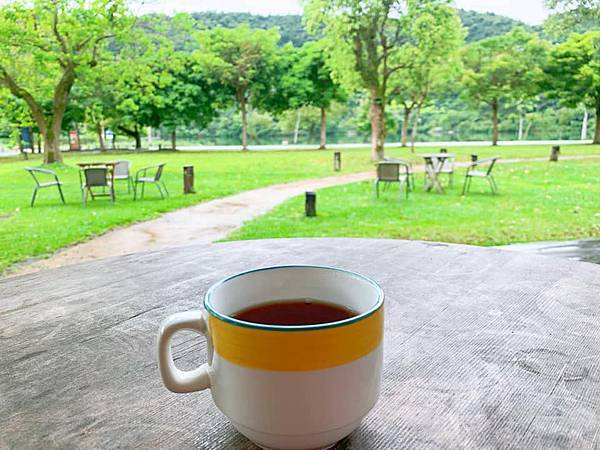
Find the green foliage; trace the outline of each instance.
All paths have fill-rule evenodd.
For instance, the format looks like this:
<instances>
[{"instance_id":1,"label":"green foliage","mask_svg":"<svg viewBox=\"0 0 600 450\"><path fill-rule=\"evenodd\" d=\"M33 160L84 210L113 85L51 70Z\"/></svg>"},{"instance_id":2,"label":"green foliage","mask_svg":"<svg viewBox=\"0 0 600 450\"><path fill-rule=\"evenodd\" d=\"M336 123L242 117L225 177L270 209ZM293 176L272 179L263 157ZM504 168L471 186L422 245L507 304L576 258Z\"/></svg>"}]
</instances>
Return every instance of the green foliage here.
<instances>
[{"instance_id":1,"label":"green foliage","mask_svg":"<svg viewBox=\"0 0 600 450\"><path fill-rule=\"evenodd\" d=\"M282 85L291 94L290 107L297 108L303 106L311 106L328 109L333 101L346 101L346 93L342 88L333 78L331 69L327 63L327 52L323 41L316 42L308 42L295 52L296 54L288 73L283 76ZM294 52L291 48L289 51Z\"/></svg>"},{"instance_id":2,"label":"green foliage","mask_svg":"<svg viewBox=\"0 0 600 450\"><path fill-rule=\"evenodd\" d=\"M46 162L60 161L59 137L63 118L73 84L83 69L95 67L102 63L99 56L109 39L125 31L129 23L129 16L122 0L35 0L31 2L16 0L0 6L0 84L26 103L40 131L45 138Z\"/></svg>"},{"instance_id":3,"label":"green foliage","mask_svg":"<svg viewBox=\"0 0 600 450\"><path fill-rule=\"evenodd\" d=\"M591 31L582 35L573 34L563 43L552 49L549 60L544 69L546 74L544 86L549 96L559 99L566 106L574 107L581 103L594 109L596 114L596 131L593 143L600 143L600 31Z\"/></svg>"},{"instance_id":4,"label":"green foliage","mask_svg":"<svg viewBox=\"0 0 600 450\"><path fill-rule=\"evenodd\" d=\"M600 30L600 3L596 0L546 0L546 5L552 13L544 23L544 28L547 33L559 41L564 41L571 33L584 33L587 31Z\"/></svg>"},{"instance_id":5,"label":"green foliage","mask_svg":"<svg viewBox=\"0 0 600 450\"><path fill-rule=\"evenodd\" d=\"M277 46L279 35L277 29L263 30L252 30L246 24L233 29L219 27L198 33L198 39L200 47L196 54L197 61L218 79L227 90L231 98L235 99L241 112L243 131L242 143L245 149L247 145L246 138L246 117L248 105L252 105L255 109L277 112L286 109L286 105L276 91L282 68L278 59L280 52Z\"/></svg>"},{"instance_id":6,"label":"green foliage","mask_svg":"<svg viewBox=\"0 0 600 450\"><path fill-rule=\"evenodd\" d=\"M552 49L549 60L544 68L545 74L544 87L550 96L558 99L566 106L575 107L579 104L585 104L593 108L600 102L600 31L598 32L588 32L582 35L578 34L572 34L567 41Z\"/></svg>"},{"instance_id":7,"label":"green foliage","mask_svg":"<svg viewBox=\"0 0 600 450\"><path fill-rule=\"evenodd\" d=\"M462 9L458 9L458 14L464 27L468 31L465 42L470 43L488 38L506 34L516 27L521 27L531 32L539 31L537 27L529 26L517 20L508 17L502 16L492 13L484 13Z\"/></svg>"},{"instance_id":8,"label":"green foliage","mask_svg":"<svg viewBox=\"0 0 600 450\"><path fill-rule=\"evenodd\" d=\"M444 90L452 80L457 79L461 71L460 50L463 44L464 34L459 17L454 9L447 5L427 5L427 8L423 8L418 16L407 25L411 28L405 33L412 37L412 42L402 47L403 57L406 66L400 70L397 76L389 80L390 91L389 95L390 101L399 103L404 108L404 116L402 134L402 143L406 146L409 115L414 108L421 108L432 94L437 94ZM416 125L412 136L416 138Z\"/></svg>"},{"instance_id":9,"label":"green foliage","mask_svg":"<svg viewBox=\"0 0 600 450\"><path fill-rule=\"evenodd\" d=\"M542 67L546 54L547 47L536 35L528 33L519 27L510 32L501 36L486 39L472 44L465 49L464 58L465 70L463 76L463 81L466 95L478 102L483 102L489 104L496 100L514 101L529 97L536 94L543 74Z\"/></svg>"},{"instance_id":10,"label":"green foliage","mask_svg":"<svg viewBox=\"0 0 600 450\"><path fill-rule=\"evenodd\" d=\"M545 60L548 46L535 34L528 33L521 28L515 28L511 32L501 36L485 39L472 44L465 49L463 59L465 68L462 78L465 97L477 103L484 103L490 106L492 110L493 134L492 139L495 146L498 139L498 107L501 102L512 103L521 102L536 95L539 91L539 86L543 75L542 66Z\"/></svg>"},{"instance_id":11,"label":"green foliage","mask_svg":"<svg viewBox=\"0 0 600 450\"><path fill-rule=\"evenodd\" d=\"M229 13L213 12L198 12L191 15L209 29L218 27L231 28L235 28L243 24L247 24L250 28L268 30L266 29L278 28L281 36L279 44L283 45L290 43L297 47L301 46L311 38L306 31L302 23L302 16L296 15L271 15L265 16L233 12Z\"/></svg>"}]
</instances>

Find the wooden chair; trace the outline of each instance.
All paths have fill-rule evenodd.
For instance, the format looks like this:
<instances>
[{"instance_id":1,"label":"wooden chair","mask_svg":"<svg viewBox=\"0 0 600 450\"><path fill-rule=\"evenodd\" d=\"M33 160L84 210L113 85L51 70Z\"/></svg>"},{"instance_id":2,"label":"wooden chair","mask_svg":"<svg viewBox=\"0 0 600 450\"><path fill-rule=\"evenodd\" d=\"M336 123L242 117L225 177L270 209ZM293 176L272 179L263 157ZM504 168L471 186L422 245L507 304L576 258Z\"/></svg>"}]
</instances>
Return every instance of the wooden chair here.
<instances>
[{"instance_id":1,"label":"wooden chair","mask_svg":"<svg viewBox=\"0 0 600 450\"><path fill-rule=\"evenodd\" d=\"M379 198L379 183L384 183L384 191L390 183L399 183L401 192L404 184L405 197L408 198L408 194L410 186L410 178L409 165L405 163L396 161L382 161L377 164L377 177L375 183L375 190L376 198Z\"/></svg>"},{"instance_id":2,"label":"wooden chair","mask_svg":"<svg viewBox=\"0 0 600 450\"><path fill-rule=\"evenodd\" d=\"M61 187L61 183L58 178L55 172L47 169L36 168L32 167L26 167L25 170L29 172L33 179L34 179L35 185L31 201L29 206L33 207L35 202L36 196L39 189L55 186L57 187L62 203L64 204L66 203L64 197ZM51 176L55 180L51 181L40 182L37 176Z\"/></svg>"},{"instance_id":3,"label":"wooden chair","mask_svg":"<svg viewBox=\"0 0 600 450\"><path fill-rule=\"evenodd\" d=\"M82 192L82 200L84 208L87 204L87 195L90 194L93 200L97 197L106 196L110 197L112 203L114 204L115 200L114 185L112 177L112 172L108 167L104 167L87 167L82 169L79 173ZM100 187L104 188L102 193L94 192L92 188ZM109 193L103 193L107 187L109 189Z\"/></svg>"},{"instance_id":4,"label":"wooden chair","mask_svg":"<svg viewBox=\"0 0 600 450\"><path fill-rule=\"evenodd\" d=\"M487 179L493 194L497 194L498 190L497 185L493 176L492 171L499 157L492 157L484 159L473 161L467 169L462 192L462 196L469 192L472 178L483 178Z\"/></svg>"},{"instance_id":5,"label":"wooden chair","mask_svg":"<svg viewBox=\"0 0 600 450\"><path fill-rule=\"evenodd\" d=\"M119 180L127 180L127 191L129 195L133 182L132 178L130 174L130 168L131 162L126 160L120 160L115 164L114 169L114 174L113 178L115 182Z\"/></svg>"},{"instance_id":6,"label":"wooden chair","mask_svg":"<svg viewBox=\"0 0 600 450\"><path fill-rule=\"evenodd\" d=\"M144 193L144 188L147 183L155 184L158 189L162 199L166 198L162 190L163 188L167 198L169 195L166 186L161 179L165 164L167 163L162 163L155 165L146 167L141 169L137 171L135 178L134 185L134 201L137 197L137 188L138 184L141 184L141 199L143 199ZM154 174L149 176L147 172L155 170Z\"/></svg>"}]
</instances>

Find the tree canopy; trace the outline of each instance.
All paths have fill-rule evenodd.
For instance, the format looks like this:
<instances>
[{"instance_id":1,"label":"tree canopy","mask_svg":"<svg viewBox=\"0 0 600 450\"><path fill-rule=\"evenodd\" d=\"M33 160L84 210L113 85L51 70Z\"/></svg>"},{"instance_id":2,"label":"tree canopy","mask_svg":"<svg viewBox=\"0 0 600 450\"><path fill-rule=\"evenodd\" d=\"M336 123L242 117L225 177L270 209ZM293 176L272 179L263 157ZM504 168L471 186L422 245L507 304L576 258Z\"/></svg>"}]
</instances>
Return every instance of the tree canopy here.
<instances>
[{"instance_id":1,"label":"tree canopy","mask_svg":"<svg viewBox=\"0 0 600 450\"><path fill-rule=\"evenodd\" d=\"M544 80L544 86L549 96L557 99L563 104L570 107L575 107L582 104L593 109L596 115L596 127L593 142L600 145L600 31L591 31L584 34L573 34L563 43L552 49L549 60L544 68L546 76Z\"/></svg>"},{"instance_id":2,"label":"tree canopy","mask_svg":"<svg viewBox=\"0 0 600 450\"><path fill-rule=\"evenodd\" d=\"M486 103L492 109L492 144L497 146L498 138L498 111L500 102L516 102L528 98L537 94L543 73L542 68L546 55L547 47L537 35L526 32L523 28L517 28L504 35L487 39L471 44L465 49L463 59L465 68L462 79L466 97L476 102Z\"/></svg>"},{"instance_id":3,"label":"tree canopy","mask_svg":"<svg viewBox=\"0 0 600 450\"><path fill-rule=\"evenodd\" d=\"M45 157L46 162L62 161L59 144L62 121L68 102L71 89L81 71L96 66L102 62L99 58L102 48L130 23L127 10L122 0L36 0L32 2L14 1L0 6L0 84L7 88L13 95L26 103L44 139Z\"/></svg>"}]
</instances>

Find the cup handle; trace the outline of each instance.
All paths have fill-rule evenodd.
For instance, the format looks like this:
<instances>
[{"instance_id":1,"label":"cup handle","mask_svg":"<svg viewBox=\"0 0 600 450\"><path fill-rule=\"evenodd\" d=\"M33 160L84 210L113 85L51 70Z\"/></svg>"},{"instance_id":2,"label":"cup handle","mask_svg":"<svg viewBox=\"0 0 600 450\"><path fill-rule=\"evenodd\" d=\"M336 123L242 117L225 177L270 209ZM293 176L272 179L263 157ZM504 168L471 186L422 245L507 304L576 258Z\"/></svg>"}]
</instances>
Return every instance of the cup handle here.
<instances>
[{"instance_id":1,"label":"cup handle","mask_svg":"<svg viewBox=\"0 0 600 450\"><path fill-rule=\"evenodd\" d=\"M161 323L158 336L158 364L163 383L170 391L178 393L184 393L204 390L210 387L210 380L209 376L210 366L205 363L196 369L189 371L184 371L177 368L174 363L170 344L172 336L177 332L181 330L189 330L207 336L208 330L206 321L203 315L202 311L196 310L174 314L170 316Z\"/></svg>"}]
</instances>

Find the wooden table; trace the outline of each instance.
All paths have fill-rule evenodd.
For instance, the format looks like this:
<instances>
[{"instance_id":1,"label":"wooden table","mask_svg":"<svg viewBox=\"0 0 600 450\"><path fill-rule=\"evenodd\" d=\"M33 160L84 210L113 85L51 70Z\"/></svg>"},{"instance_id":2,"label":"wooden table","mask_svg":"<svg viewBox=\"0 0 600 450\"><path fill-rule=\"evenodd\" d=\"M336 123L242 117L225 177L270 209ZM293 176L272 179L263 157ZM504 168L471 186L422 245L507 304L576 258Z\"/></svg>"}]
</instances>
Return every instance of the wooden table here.
<instances>
[{"instance_id":1,"label":"wooden table","mask_svg":"<svg viewBox=\"0 0 600 450\"><path fill-rule=\"evenodd\" d=\"M442 185L439 179L439 175L445 161L450 158L455 158L454 154L441 152L443 153L433 153L419 154L419 156L423 157L425 162L424 170L425 172L425 190L429 192L433 187L438 192L442 193L444 190Z\"/></svg>"},{"instance_id":2,"label":"wooden table","mask_svg":"<svg viewBox=\"0 0 600 450\"><path fill-rule=\"evenodd\" d=\"M78 166L82 168L93 167L101 167L105 166L109 168L114 168L115 165L118 164L118 161L108 161L106 162L83 162L77 163Z\"/></svg>"},{"instance_id":3,"label":"wooden table","mask_svg":"<svg viewBox=\"0 0 600 450\"><path fill-rule=\"evenodd\" d=\"M106 167L110 177L110 181L112 186L111 188L114 196L116 199L116 194L114 190L114 185L115 167L118 163L118 161L112 161L102 162L81 162L76 164L82 169L97 167ZM108 196L111 194L97 194L96 195ZM90 188L87 189L90 193L92 192ZM103 191L104 193L104 186Z\"/></svg>"},{"instance_id":4,"label":"wooden table","mask_svg":"<svg viewBox=\"0 0 600 450\"><path fill-rule=\"evenodd\" d=\"M254 449L250 443L236 432L214 405L208 391L186 395L169 393L162 385L157 369L155 340L159 322L171 313L200 307L205 289L222 277L252 267L286 263L314 263L341 266L374 277L386 291L386 315L384 373L380 401L355 433L337 445L336 449L493 448L546 449L550 448L599 449L600 443L600 266L508 251L432 243L358 239L293 239L192 246L113 258L0 281L0 448L139 448ZM192 334L182 335L173 344L177 364L186 370L205 360L204 340Z\"/></svg>"},{"instance_id":5,"label":"wooden table","mask_svg":"<svg viewBox=\"0 0 600 450\"><path fill-rule=\"evenodd\" d=\"M118 163L118 161L110 161L106 162L81 162L76 164L82 169L94 167L107 167L108 170L111 176L111 181L114 182L114 177L115 167Z\"/></svg>"}]
</instances>

